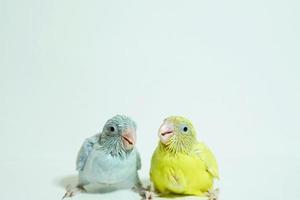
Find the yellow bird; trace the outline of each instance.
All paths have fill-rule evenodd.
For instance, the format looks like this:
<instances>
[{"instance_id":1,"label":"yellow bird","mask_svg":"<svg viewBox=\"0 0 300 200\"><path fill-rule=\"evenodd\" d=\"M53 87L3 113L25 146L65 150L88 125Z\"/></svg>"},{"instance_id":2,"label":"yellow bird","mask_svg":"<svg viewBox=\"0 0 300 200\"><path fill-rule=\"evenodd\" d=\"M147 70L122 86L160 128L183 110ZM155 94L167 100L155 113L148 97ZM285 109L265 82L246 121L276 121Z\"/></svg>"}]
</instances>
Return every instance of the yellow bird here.
<instances>
[{"instance_id":1,"label":"yellow bird","mask_svg":"<svg viewBox=\"0 0 300 200\"><path fill-rule=\"evenodd\" d=\"M213 190L213 182L215 178L219 180L218 166L215 158L213 154L205 144L197 141L196 132L191 122L186 118L179 116L172 116L165 119L159 129L158 134L160 141L152 157L150 173L150 178L157 193L163 196L171 194L188 195L206 196L211 200L217 199L219 189Z\"/></svg>"}]
</instances>

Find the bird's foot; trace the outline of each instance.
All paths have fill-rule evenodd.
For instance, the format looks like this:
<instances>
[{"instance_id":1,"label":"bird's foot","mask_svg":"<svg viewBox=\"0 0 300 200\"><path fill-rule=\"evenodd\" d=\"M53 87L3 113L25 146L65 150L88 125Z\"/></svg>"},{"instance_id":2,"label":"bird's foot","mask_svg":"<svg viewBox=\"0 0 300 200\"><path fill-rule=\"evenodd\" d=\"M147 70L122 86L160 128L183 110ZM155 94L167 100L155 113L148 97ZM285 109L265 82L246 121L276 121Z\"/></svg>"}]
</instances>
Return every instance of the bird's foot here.
<instances>
[{"instance_id":1,"label":"bird's foot","mask_svg":"<svg viewBox=\"0 0 300 200\"><path fill-rule=\"evenodd\" d=\"M155 194L151 191L149 191L145 190L143 196L142 194L142 199L145 200L149 200L153 199L154 195Z\"/></svg>"},{"instance_id":2,"label":"bird's foot","mask_svg":"<svg viewBox=\"0 0 300 200\"><path fill-rule=\"evenodd\" d=\"M70 185L69 184L66 188L66 192L62 198L62 199L75 196L77 194L84 192L86 192L85 188L83 186L79 186L73 187Z\"/></svg>"},{"instance_id":3,"label":"bird's foot","mask_svg":"<svg viewBox=\"0 0 300 200\"><path fill-rule=\"evenodd\" d=\"M216 189L212 189L205 193L206 197L207 195L208 200L218 200L219 193L219 189L218 188Z\"/></svg>"},{"instance_id":4,"label":"bird's foot","mask_svg":"<svg viewBox=\"0 0 300 200\"><path fill-rule=\"evenodd\" d=\"M133 190L138 193L139 193L139 194L142 198L142 200L149 200L153 199L153 198L155 194L152 189L151 186L146 187L148 188L141 187L137 188L138 187L134 187Z\"/></svg>"}]
</instances>

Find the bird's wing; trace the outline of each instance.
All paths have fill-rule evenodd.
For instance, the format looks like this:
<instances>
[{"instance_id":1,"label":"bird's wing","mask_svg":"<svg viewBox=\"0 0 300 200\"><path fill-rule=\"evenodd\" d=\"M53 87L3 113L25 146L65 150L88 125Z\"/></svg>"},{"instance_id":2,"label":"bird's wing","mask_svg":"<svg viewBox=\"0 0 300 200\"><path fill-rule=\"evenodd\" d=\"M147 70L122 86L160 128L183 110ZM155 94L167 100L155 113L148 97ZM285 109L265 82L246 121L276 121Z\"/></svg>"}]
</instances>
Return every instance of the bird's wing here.
<instances>
[{"instance_id":1,"label":"bird's wing","mask_svg":"<svg viewBox=\"0 0 300 200\"><path fill-rule=\"evenodd\" d=\"M141 158L139 153L136 149L137 159L137 170L140 170L141 168Z\"/></svg>"},{"instance_id":2,"label":"bird's wing","mask_svg":"<svg viewBox=\"0 0 300 200\"><path fill-rule=\"evenodd\" d=\"M99 139L100 134L97 134L91 137L86 139L80 149L77 157L76 166L76 170L80 171L83 170L84 167L87 159L90 153L93 148L93 146Z\"/></svg>"},{"instance_id":3,"label":"bird's wing","mask_svg":"<svg viewBox=\"0 0 300 200\"><path fill-rule=\"evenodd\" d=\"M207 171L214 177L218 179L219 179L219 175L218 166L217 162L213 154L209 148L202 142L199 142L196 146L195 151L198 157L203 161L207 168Z\"/></svg>"}]
</instances>

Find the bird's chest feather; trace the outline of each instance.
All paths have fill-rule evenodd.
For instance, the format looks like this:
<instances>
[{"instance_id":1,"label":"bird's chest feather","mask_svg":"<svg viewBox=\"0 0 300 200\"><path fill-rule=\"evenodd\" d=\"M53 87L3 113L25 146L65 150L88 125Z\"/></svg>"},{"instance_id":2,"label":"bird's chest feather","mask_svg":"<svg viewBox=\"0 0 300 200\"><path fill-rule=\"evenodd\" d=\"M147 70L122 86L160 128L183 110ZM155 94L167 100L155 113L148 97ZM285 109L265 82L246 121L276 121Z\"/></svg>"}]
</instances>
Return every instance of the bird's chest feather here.
<instances>
[{"instance_id":1,"label":"bird's chest feather","mask_svg":"<svg viewBox=\"0 0 300 200\"><path fill-rule=\"evenodd\" d=\"M112 184L120 182L134 176L136 172L136 155L132 153L127 158L122 158L117 156L113 156L104 152L100 150L94 149L91 153L87 161L86 166L84 170L86 175L88 176L90 180L95 182Z\"/></svg>"},{"instance_id":2,"label":"bird's chest feather","mask_svg":"<svg viewBox=\"0 0 300 200\"><path fill-rule=\"evenodd\" d=\"M160 191L164 191L169 190L176 193L184 193L188 187L194 187L197 183L197 179L201 178L201 173L205 171L205 167L202 161L194 155L178 154L170 154L162 153L158 152L154 157L151 169L151 178L152 180Z\"/></svg>"}]
</instances>

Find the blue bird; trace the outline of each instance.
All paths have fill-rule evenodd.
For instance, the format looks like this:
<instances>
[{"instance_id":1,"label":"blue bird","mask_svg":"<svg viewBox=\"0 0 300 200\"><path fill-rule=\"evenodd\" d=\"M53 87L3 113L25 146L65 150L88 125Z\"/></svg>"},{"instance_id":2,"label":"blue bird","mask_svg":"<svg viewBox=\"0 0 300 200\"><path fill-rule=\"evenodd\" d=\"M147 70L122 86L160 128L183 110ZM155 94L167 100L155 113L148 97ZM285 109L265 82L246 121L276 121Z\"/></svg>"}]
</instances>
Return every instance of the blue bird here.
<instances>
[{"instance_id":1,"label":"blue bird","mask_svg":"<svg viewBox=\"0 0 300 200\"><path fill-rule=\"evenodd\" d=\"M68 186L65 194L63 198L67 197L71 197L78 193L87 191L86 190L85 186L99 184L109 186L122 184L129 188L134 188L142 196L148 198L148 194L147 190L143 188L138 174L138 170L141 169L141 158L135 146L136 142L136 123L129 117L122 115L116 115L107 121L103 128L102 132L86 139L83 144L77 156L76 168L79 173L79 183L74 187Z\"/></svg>"}]
</instances>

